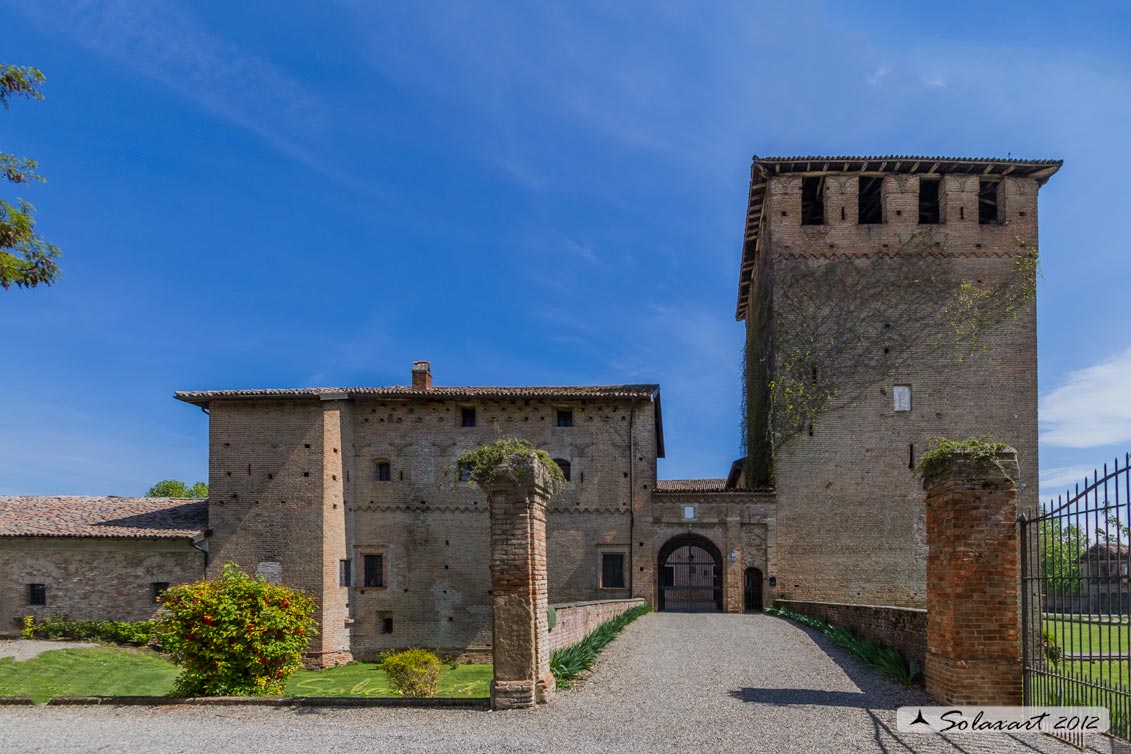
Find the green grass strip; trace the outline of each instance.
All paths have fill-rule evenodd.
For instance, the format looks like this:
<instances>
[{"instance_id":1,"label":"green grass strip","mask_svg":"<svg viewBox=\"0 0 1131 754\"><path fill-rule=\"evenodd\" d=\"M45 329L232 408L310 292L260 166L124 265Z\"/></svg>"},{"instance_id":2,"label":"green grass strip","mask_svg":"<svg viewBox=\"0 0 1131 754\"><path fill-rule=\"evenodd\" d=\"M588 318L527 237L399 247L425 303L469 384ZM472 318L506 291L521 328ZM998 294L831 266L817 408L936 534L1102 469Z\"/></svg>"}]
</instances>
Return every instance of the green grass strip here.
<instances>
[{"instance_id":1,"label":"green grass strip","mask_svg":"<svg viewBox=\"0 0 1131 754\"><path fill-rule=\"evenodd\" d=\"M641 616L651 611L651 606L641 605L630 609L616 617L600 624L595 630L579 642L551 653L550 665L558 688L569 688L572 681L576 680L592 668L601 650L608 644L629 624Z\"/></svg>"}]
</instances>

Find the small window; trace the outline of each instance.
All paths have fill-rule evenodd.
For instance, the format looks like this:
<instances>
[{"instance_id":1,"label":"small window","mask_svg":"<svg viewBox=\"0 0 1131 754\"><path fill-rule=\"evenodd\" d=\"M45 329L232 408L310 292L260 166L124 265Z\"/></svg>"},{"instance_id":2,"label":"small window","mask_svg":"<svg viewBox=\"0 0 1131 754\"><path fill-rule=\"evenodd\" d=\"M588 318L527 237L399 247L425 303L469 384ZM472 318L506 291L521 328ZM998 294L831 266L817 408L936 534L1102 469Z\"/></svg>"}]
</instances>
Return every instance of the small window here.
<instances>
[{"instance_id":1,"label":"small window","mask_svg":"<svg viewBox=\"0 0 1131 754\"><path fill-rule=\"evenodd\" d=\"M377 481L389 481L391 478L391 468L389 462L380 460L375 462L374 469L374 479Z\"/></svg>"},{"instance_id":2,"label":"small window","mask_svg":"<svg viewBox=\"0 0 1131 754\"><path fill-rule=\"evenodd\" d=\"M801 224L806 225L824 225L824 176L815 177L802 177L801 216Z\"/></svg>"},{"instance_id":3,"label":"small window","mask_svg":"<svg viewBox=\"0 0 1131 754\"><path fill-rule=\"evenodd\" d=\"M573 427L573 410L557 410L556 415L556 423L558 427Z\"/></svg>"},{"instance_id":4,"label":"small window","mask_svg":"<svg viewBox=\"0 0 1131 754\"><path fill-rule=\"evenodd\" d=\"M555 457L554 462L558 465L562 472L566 481L571 481L571 463L567 460Z\"/></svg>"},{"instance_id":5,"label":"small window","mask_svg":"<svg viewBox=\"0 0 1131 754\"><path fill-rule=\"evenodd\" d=\"M28 584L28 606L44 606L47 604L46 599L46 589L44 584Z\"/></svg>"},{"instance_id":6,"label":"small window","mask_svg":"<svg viewBox=\"0 0 1131 754\"><path fill-rule=\"evenodd\" d=\"M980 224L995 224L999 222L999 195L1000 181L979 180L978 208Z\"/></svg>"},{"instance_id":7,"label":"small window","mask_svg":"<svg viewBox=\"0 0 1131 754\"><path fill-rule=\"evenodd\" d=\"M472 464L467 462L458 464L458 477L460 482L469 482L472 469Z\"/></svg>"},{"instance_id":8,"label":"small window","mask_svg":"<svg viewBox=\"0 0 1131 754\"><path fill-rule=\"evenodd\" d=\"M339 561L339 585L343 587L348 587L352 585L352 563L350 559L343 559Z\"/></svg>"},{"instance_id":9,"label":"small window","mask_svg":"<svg viewBox=\"0 0 1131 754\"><path fill-rule=\"evenodd\" d=\"M378 633L389 634L393 633L393 619L390 617L386 617L379 620L379 629Z\"/></svg>"},{"instance_id":10,"label":"small window","mask_svg":"<svg viewBox=\"0 0 1131 754\"><path fill-rule=\"evenodd\" d=\"M940 195L940 181L936 179L920 179L919 186L919 224L939 224L941 220Z\"/></svg>"},{"instance_id":11,"label":"small window","mask_svg":"<svg viewBox=\"0 0 1131 754\"><path fill-rule=\"evenodd\" d=\"M461 427L476 427L476 409L466 407L461 409Z\"/></svg>"},{"instance_id":12,"label":"small window","mask_svg":"<svg viewBox=\"0 0 1131 754\"><path fill-rule=\"evenodd\" d=\"M601 588L610 589L618 589L625 588L625 577L624 573L625 555L621 553L601 553Z\"/></svg>"},{"instance_id":13,"label":"small window","mask_svg":"<svg viewBox=\"0 0 1131 754\"><path fill-rule=\"evenodd\" d=\"M367 587L380 588L384 587L384 568L383 555L377 554L368 554L364 556L364 575L363 585Z\"/></svg>"},{"instance_id":14,"label":"small window","mask_svg":"<svg viewBox=\"0 0 1131 754\"><path fill-rule=\"evenodd\" d=\"M150 585L150 589L152 601L159 604L162 600L164 593L169 589L170 585L168 582L152 582Z\"/></svg>"}]
</instances>

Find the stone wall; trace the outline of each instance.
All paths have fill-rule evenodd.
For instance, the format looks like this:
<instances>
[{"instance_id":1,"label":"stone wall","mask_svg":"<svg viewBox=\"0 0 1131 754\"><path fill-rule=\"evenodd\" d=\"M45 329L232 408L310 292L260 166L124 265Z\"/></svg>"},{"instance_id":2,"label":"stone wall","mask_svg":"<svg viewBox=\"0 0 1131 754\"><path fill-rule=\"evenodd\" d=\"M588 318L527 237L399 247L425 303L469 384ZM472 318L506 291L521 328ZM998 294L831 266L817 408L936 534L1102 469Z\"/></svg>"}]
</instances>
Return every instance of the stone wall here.
<instances>
[{"instance_id":1,"label":"stone wall","mask_svg":"<svg viewBox=\"0 0 1131 754\"><path fill-rule=\"evenodd\" d=\"M773 298L769 314L748 320L748 326L779 327L775 370L794 336L803 350L812 339L786 313L789 294L783 281L795 273L850 265L873 290L830 287L822 300L808 300L799 307L829 335L845 321L860 339L846 346L868 354L848 376L859 391L848 394L841 374L838 394L812 423L779 447L775 460L775 487L781 504L777 519L777 599L924 607L927 552L923 493L912 468L934 436L957 438L988 434L1018 449L1022 506L1034 506L1038 484L1035 301L1023 302L1014 316L981 337L973 353L963 353L952 328L926 311L946 305L945 299L916 303L922 279L935 272L983 289L1013 273L1020 248L1017 239L1037 244L1037 180L1005 176L1000 224L980 225L977 218L978 176L947 175L943 178L944 223L918 226L916 175L884 177L884 224L858 225L855 175L827 177L825 225L800 225L801 175L774 177L768 183L761 252L764 258L753 289ZM911 386L911 411L897 413L892 405L894 385ZM833 379L827 362L797 366L816 379ZM889 338L893 331L915 335Z\"/></svg>"},{"instance_id":2,"label":"stone wall","mask_svg":"<svg viewBox=\"0 0 1131 754\"><path fill-rule=\"evenodd\" d=\"M556 626L549 631L550 650L555 651L572 645L582 640L596 629L600 624L612 619L632 608L647 603L641 598L567 603L554 605L556 613Z\"/></svg>"},{"instance_id":3,"label":"stone wall","mask_svg":"<svg viewBox=\"0 0 1131 754\"><path fill-rule=\"evenodd\" d=\"M204 576L204 554L193 548L187 540L156 540L35 537L31 538L5 538L0 553L0 635L17 635L23 616L64 616L75 620L104 619L133 621L152 618L160 607L153 599L152 584L162 582L173 585L197 581ZM46 606L28 606L28 585L32 583L44 584L46 588Z\"/></svg>"},{"instance_id":4,"label":"stone wall","mask_svg":"<svg viewBox=\"0 0 1131 754\"><path fill-rule=\"evenodd\" d=\"M898 650L908 659L914 661L922 668L925 662L927 642L927 613L925 609L904 608L887 606L863 605L778 600L777 604L802 614L822 619L834 626L843 626L851 628L860 636Z\"/></svg>"}]
</instances>

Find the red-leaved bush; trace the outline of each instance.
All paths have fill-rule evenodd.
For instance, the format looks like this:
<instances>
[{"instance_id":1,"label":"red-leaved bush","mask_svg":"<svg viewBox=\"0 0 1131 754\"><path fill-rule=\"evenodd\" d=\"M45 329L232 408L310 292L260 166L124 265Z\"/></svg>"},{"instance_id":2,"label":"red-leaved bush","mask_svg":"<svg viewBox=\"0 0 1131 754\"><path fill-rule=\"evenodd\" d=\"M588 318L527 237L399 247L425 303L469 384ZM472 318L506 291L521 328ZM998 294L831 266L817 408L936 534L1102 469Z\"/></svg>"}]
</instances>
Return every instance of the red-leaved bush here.
<instances>
[{"instance_id":1,"label":"red-leaved bush","mask_svg":"<svg viewBox=\"0 0 1131 754\"><path fill-rule=\"evenodd\" d=\"M163 618L160 633L161 645L183 669L173 693L180 696L264 695L283 693L286 678L301 667L302 653L316 630L314 601L304 593L249 576L233 562L224 566L221 578L172 587L162 595L167 615Z\"/></svg>"}]
</instances>

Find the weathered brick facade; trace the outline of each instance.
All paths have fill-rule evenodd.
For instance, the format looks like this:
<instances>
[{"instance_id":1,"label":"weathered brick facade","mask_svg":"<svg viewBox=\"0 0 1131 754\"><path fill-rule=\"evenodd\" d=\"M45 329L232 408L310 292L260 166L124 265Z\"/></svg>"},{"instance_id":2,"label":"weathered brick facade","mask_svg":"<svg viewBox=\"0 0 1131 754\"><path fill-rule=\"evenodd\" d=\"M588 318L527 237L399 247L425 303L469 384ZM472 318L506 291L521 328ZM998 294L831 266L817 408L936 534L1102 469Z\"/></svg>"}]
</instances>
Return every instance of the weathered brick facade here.
<instances>
[{"instance_id":1,"label":"weathered brick facade","mask_svg":"<svg viewBox=\"0 0 1131 754\"><path fill-rule=\"evenodd\" d=\"M747 402L752 428L750 479L772 475L777 497L775 596L793 600L919 607L925 606L926 543L923 494L912 467L933 436L958 437L988 434L1018 449L1022 506L1035 506L1037 486L1037 394L1035 298L1009 299L982 319L1001 320L963 341L958 330L977 328L976 314L963 311L962 286L972 298L1018 276L1019 257L1037 244L1037 192L1060 163L892 158L794 158L755 161L738 315L751 329L747 354L758 361L748 368ZM832 394L812 417L801 413L793 436L775 422L797 402L796 393L780 396L772 411L770 385L793 378L802 393L809 385ZM859 222L859 182L866 177L882 178L882 218L871 225ZM940 222L919 224L919 181L940 180ZM824 208L816 224L803 224L803 180L817 178ZM979 222L979 181L995 180L998 216L994 222ZM908 388L911 410L895 411L894 387ZM797 282L822 281L801 301ZM980 302L983 314L993 303Z\"/></svg>"}]
</instances>

